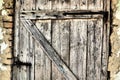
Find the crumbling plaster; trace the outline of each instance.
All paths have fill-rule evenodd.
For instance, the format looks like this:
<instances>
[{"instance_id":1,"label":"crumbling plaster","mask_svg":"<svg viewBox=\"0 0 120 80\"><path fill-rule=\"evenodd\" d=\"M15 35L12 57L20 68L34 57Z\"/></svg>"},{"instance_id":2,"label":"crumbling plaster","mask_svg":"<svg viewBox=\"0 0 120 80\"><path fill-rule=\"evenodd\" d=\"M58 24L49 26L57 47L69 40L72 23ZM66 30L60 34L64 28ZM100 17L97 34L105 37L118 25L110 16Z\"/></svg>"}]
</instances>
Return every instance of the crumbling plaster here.
<instances>
[{"instance_id":1,"label":"crumbling plaster","mask_svg":"<svg viewBox=\"0 0 120 80\"><path fill-rule=\"evenodd\" d=\"M6 22L4 22L4 18L9 17L8 14L7 7L11 5L8 4L11 4L9 3L13 1L11 0L0 0L0 80L10 80L10 74L11 76L10 72L11 70L10 66L7 66L2 63L10 64L11 62L12 61L6 59L11 57L11 51L10 47L9 47L11 42L9 40L10 34L7 33L10 33L11 29L8 29L4 27L4 23L8 23Z\"/></svg>"},{"instance_id":2,"label":"crumbling plaster","mask_svg":"<svg viewBox=\"0 0 120 80\"><path fill-rule=\"evenodd\" d=\"M2 16L4 16L6 13L6 11L1 9L3 9L3 6L2 5L4 4L3 0L0 0L0 5L1 15L0 24L1 22L0 27L0 54L3 54L5 49L8 47L8 43L7 45L5 41L4 42L4 37L5 31L3 29ZM7 68L6 67L1 64L3 63L0 63L0 69L1 70L7 70ZM2 59L0 55L1 60L0 58L0 62L1 62Z\"/></svg>"},{"instance_id":3,"label":"crumbling plaster","mask_svg":"<svg viewBox=\"0 0 120 80\"><path fill-rule=\"evenodd\" d=\"M120 0L112 0L112 9L113 13L110 13L113 15L112 20L111 33L110 37L111 47L111 56L109 58L109 64L108 69L110 72L110 80L120 80Z\"/></svg>"}]
</instances>

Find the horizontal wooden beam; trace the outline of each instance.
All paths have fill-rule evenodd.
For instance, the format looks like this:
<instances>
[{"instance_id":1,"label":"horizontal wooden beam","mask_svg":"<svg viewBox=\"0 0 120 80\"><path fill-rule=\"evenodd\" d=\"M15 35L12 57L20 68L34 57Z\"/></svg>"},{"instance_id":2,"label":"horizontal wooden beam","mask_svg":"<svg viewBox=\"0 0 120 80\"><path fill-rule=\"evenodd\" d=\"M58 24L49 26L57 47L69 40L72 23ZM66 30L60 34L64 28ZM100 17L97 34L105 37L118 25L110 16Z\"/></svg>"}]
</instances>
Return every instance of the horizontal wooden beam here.
<instances>
[{"instance_id":1,"label":"horizontal wooden beam","mask_svg":"<svg viewBox=\"0 0 120 80\"><path fill-rule=\"evenodd\" d=\"M43 11L21 11L20 16L22 17L20 18L31 19L39 19L43 20L50 19L85 19L83 18L88 19L96 19L101 18L108 12L100 11L78 11L80 10L74 11L76 10L72 11L47 11L43 10L45 11L41 10Z\"/></svg>"},{"instance_id":2,"label":"horizontal wooden beam","mask_svg":"<svg viewBox=\"0 0 120 80\"><path fill-rule=\"evenodd\" d=\"M32 35L42 46L42 48L46 53L47 56L51 59L54 64L55 62L55 64L60 72L65 76L66 80L77 80L76 76L74 75L72 71L68 68L60 57L57 53L56 51L52 46L43 35L37 28L35 24L32 24L34 23L30 20L27 20L23 19L25 20L22 19L21 21L24 26Z\"/></svg>"}]
</instances>

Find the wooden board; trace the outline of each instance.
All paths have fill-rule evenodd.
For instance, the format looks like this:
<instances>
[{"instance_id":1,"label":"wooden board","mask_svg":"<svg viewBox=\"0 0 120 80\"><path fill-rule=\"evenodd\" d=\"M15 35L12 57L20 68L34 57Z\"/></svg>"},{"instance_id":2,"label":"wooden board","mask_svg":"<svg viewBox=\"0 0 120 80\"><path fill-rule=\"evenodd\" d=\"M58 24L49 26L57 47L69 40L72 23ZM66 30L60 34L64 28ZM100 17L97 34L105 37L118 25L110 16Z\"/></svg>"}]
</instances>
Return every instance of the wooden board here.
<instances>
[{"instance_id":1,"label":"wooden board","mask_svg":"<svg viewBox=\"0 0 120 80\"><path fill-rule=\"evenodd\" d=\"M105 0L89 0L88 3L88 10L103 10L103 1Z\"/></svg>"},{"instance_id":2,"label":"wooden board","mask_svg":"<svg viewBox=\"0 0 120 80\"><path fill-rule=\"evenodd\" d=\"M88 60L87 65L87 75L88 77L87 76L88 79L101 80L100 78L101 74L101 55L102 51L101 53L102 49L102 42L103 38L102 37L103 33L102 20L98 20L100 21L96 21L92 22L92 21L88 23L88 51L87 60L88 58L87 62Z\"/></svg>"},{"instance_id":3,"label":"wooden board","mask_svg":"<svg viewBox=\"0 0 120 80\"><path fill-rule=\"evenodd\" d=\"M86 60L86 56L87 52L85 51L87 51L86 46L87 48L87 20L83 21L85 20L72 20L71 26L70 29L70 67L71 69L76 75L79 79L83 79L86 80L86 63L87 65ZM79 26L76 26L77 25Z\"/></svg>"},{"instance_id":4,"label":"wooden board","mask_svg":"<svg viewBox=\"0 0 120 80\"><path fill-rule=\"evenodd\" d=\"M107 15L105 15L109 9L109 4L110 4L109 0L54 0L30 0L32 1L24 0L16 0L15 13L15 32L14 57L17 57L21 63L25 63L23 64L19 64L19 65L16 63L13 67L13 80L68 80L106 80L107 78L107 67L109 44L109 23L110 22L106 21L111 19L107 19ZM31 65L26 65L26 64L30 64ZM17 62L15 58L14 60Z\"/></svg>"},{"instance_id":5,"label":"wooden board","mask_svg":"<svg viewBox=\"0 0 120 80\"><path fill-rule=\"evenodd\" d=\"M56 20L52 21L52 31L53 29L52 36L52 45L54 49L58 52L62 59L65 63L65 64L69 66L69 42L70 44L69 39L69 35L70 21L68 20ZM53 72L52 70L52 75L53 79L52 77L53 80L59 79L57 80L64 80L65 79L57 69L55 65L53 63L52 68Z\"/></svg>"},{"instance_id":6,"label":"wooden board","mask_svg":"<svg viewBox=\"0 0 120 80\"><path fill-rule=\"evenodd\" d=\"M37 44L39 44L37 41L36 46L37 46L35 51L37 51L35 54L36 58L35 56L35 71L36 69L35 74L35 79L45 80L49 80L51 77L51 62L49 58L45 55L45 53L40 46L42 46ZM36 21L36 25L37 27L43 34L50 43L51 41L51 21L50 20L46 21L38 21L40 20Z\"/></svg>"},{"instance_id":7,"label":"wooden board","mask_svg":"<svg viewBox=\"0 0 120 80\"><path fill-rule=\"evenodd\" d=\"M74 75L72 71L67 67L69 66L66 66L66 65L62 60L55 49L54 49L43 35L41 32L42 31L39 31L37 27L36 28L36 24L35 26L32 22L33 21L27 20L23 19L25 20L21 20L23 25L25 26L25 27L33 36L39 43L40 45L41 43L41 47L43 51L45 51L46 54L52 61L56 66L58 69L64 76L67 80L77 80L76 76Z\"/></svg>"}]
</instances>

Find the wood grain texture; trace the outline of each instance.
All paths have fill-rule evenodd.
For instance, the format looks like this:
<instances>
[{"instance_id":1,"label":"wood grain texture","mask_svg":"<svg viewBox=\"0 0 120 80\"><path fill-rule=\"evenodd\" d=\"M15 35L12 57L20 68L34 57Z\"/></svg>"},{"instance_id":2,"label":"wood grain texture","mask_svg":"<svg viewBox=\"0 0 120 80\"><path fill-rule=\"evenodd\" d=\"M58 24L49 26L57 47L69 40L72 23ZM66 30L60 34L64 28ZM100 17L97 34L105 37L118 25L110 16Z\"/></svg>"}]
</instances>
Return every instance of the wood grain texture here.
<instances>
[{"instance_id":1,"label":"wood grain texture","mask_svg":"<svg viewBox=\"0 0 120 80\"><path fill-rule=\"evenodd\" d=\"M44 53L45 57L45 69L44 76L45 74L44 79L45 80L50 80L52 75L51 72L52 74L51 70L52 69L51 66L52 68L51 64L52 65L51 61L48 56L45 55L45 51ZM51 20L47 20L47 22L46 20L44 24L46 24L43 28L43 34L47 40L51 43ZM46 27L46 25L47 25L47 26ZM48 66L49 66L49 67L48 68Z\"/></svg>"},{"instance_id":2,"label":"wood grain texture","mask_svg":"<svg viewBox=\"0 0 120 80\"><path fill-rule=\"evenodd\" d=\"M13 66L14 71L13 72L13 80L107 80L107 73L109 42L109 33L110 25L109 23L110 19L108 19L105 23L105 18L103 18L104 14L94 14L86 15L85 13L81 15L74 15L74 13L86 12L98 12L102 11L102 12L111 10L110 9L110 1L108 0L29 0L16 0L15 9L15 35L14 53L14 57L18 57L19 58L21 62L31 63L32 65L31 67L23 65L17 66ZM34 22L36 22L35 25L32 23ZM32 19L33 22L29 20ZM21 21L20 23L20 19L21 17ZM73 13L72 15L70 14Z\"/></svg>"},{"instance_id":3,"label":"wood grain texture","mask_svg":"<svg viewBox=\"0 0 120 80\"><path fill-rule=\"evenodd\" d=\"M88 10L103 10L103 1L105 0L88 0Z\"/></svg>"},{"instance_id":4,"label":"wood grain texture","mask_svg":"<svg viewBox=\"0 0 120 80\"><path fill-rule=\"evenodd\" d=\"M29 68L25 66L21 66L19 69L19 75L18 79L21 80L29 80L29 71L28 73L29 69Z\"/></svg>"},{"instance_id":5,"label":"wood grain texture","mask_svg":"<svg viewBox=\"0 0 120 80\"><path fill-rule=\"evenodd\" d=\"M69 33L70 21L68 20L54 20L56 21L52 21L52 31L53 29L52 36L52 45L57 52L58 52L62 59L65 63L65 64L69 66ZM53 69L52 67L53 72L52 70L53 77L52 75L53 78L51 79L56 80L56 79L61 80L66 80L57 69L55 65L53 63Z\"/></svg>"},{"instance_id":6,"label":"wood grain texture","mask_svg":"<svg viewBox=\"0 0 120 80\"><path fill-rule=\"evenodd\" d=\"M95 56L94 51L94 47L95 37L94 39L95 35L94 36L95 32L94 30L96 30L94 28L96 27L93 22L94 21L89 21L88 24L88 35L87 33L88 37L87 39L88 39L87 43L88 45L87 49L88 47L87 51L88 49L87 58L87 80L96 80L94 79L95 71L95 67L94 54Z\"/></svg>"},{"instance_id":7,"label":"wood grain texture","mask_svg":"<svg viewBox=\"0 0 120 80\"><path fill-rule=\"evenodd\" d=\"M110 12L111 14L110 9L111 1L107 0L104 0L104 4L103 2L104 6L103 9L105 10L103 11L108 11L109 13L108 14L108 18L107 22L103 24L104 28L103 29L103 45L102 58L102 66L101 70L102 68L101 73L101 80L106 80L108 76L107 70L109 69L107 69L108 63L108 57L110 53L109 51L110 49L110 42L109 44L110 40L110 31L111 23L111 19ZM103 20L104 20L104 19L103 18Z\"/></svg>"},{"instance_id":8,"label":"wood grain texture","mask_svg":"<svg viewBox=\"0 0 120 80\"><path fill-rule=\"evenodd\" d=\"M15 31L14 36L14 52L13 57L17 57L17 56L19 53L19 24L20 22L19 21L20 17L19 19L20 11L20 0L16 0L15 9L15 13L16 11L15 16L15 25L14 23L15 28L13 29L15 29L14 33ZM12 64L13 73L12 71L12 80L17 80L19 76L19 68L17 66L13 66ZM17 75L16 76L16 74L17 74Z\"/></svg>"},{"instance_id":9,"label":"wood grain texture","mask_svg":"<svg viewBox=\"0 0 120 80\"><path fill-rule=\"evenodd\" d=\"M102 47L103 43L102 45L103 38L102 40L103 30L103 21L104 20L100 19L94 22L94 23L96 27L95 28L95 38L94 36L95 40L94 47L95 45L94 49L94 53L95 67L95 80L101 80L101 76L100 78L101 74L101 57L102 51Z\"/></svg>"},{"instance_id":10,"label":"wood grain texture","mask_svg":"<svg viewBox=\"0 0 120 80\"><path fill-rule=\"evenodd\" d=\"M80 10L87 10L88 8L88 0L80 0Z\"/></svg>"},{"instance_id":11,"label":"wood grain texture","mask_svg":"<svg viewBox=\"0 0 120 80\"><path fill-rule=\"evenodd\" d=\"M42 71L44 70L42 70L44 66L42 66L43 61L41 64L42 59L40 58L42 58L41 55L43 54L43 50L42 50L40 45L39 42L35 41L35 80L44 80L44 76Z\"/></svg>"},{"instance_id":12,"label":"wood grain texture","mask_svg":"<svg viewBox=\"0 0 120 80\"><path fill-rule=\"evenodd\" d=\"M20 18L19 15L20 17L20 0L16 0L15 13L16 11L15 16L15 25L14 23L15 27L15 32L14 37L15 35L14 40L15 44L14 45L14 55L12 56L16 57L17 57L17 56L19 53L19 37L20 29L19 24L20 26L20 20L19 22Z\"/></svg>"},{"instance_id":13,"label":"wood grain texture","mask_svg":"<svg viewBox=\"0 0 120 80\"><path fill-rule=\"evenodd\" d=\"M35 1L37 0L20 0L21 2L21 11L30 10L31 11L36 9L35 6L36 6Z\"/></svg>"},{"instance_id":14,"label":"wood grain texture","mask_svg":"<svg viewBox=\"0 0 120 80\"><path fill-rule=\"evenodd\" d=\"M29 38L28 34L29 34L27 30L26 32L26 29L23 24L20 23L20 40L21 40L19 45L20 47L20 52L18 56L19 60L23 62L27 62L28 60L28 56L27 56L29 53Z\"/></svg>"},{"instance_id":15,"label":"wood grain texture","mask_svg":"<svg viewBox=\"0 0 120 80\"><path fill-rule=\"evenodd\" d=\"M70 28L70 20L59 20L59 24L58 24L60 28L60 35L59 33L60 37L60 41L61 45L60 43L61 48L60 46L61 53L61 57L67 66L69 66L70 62L69 59L70 61L70 54L69 49L70 51L70 45L69 47L70 43L70 32L69 34Z\"/></svg>"},{"instance_id":16,"label":"wood grain texture","mask_svg":"<svg viewBox=\"0 0 120 80\"><path fill-rule=\"evenodd\" d=\"M79 48L77 44L79 40L78 37L78 26L75 25L80 25L78 23L80 22L76 20L71 20L70 34L70 68L77 77L78 77L78 48Z\"/></svg>"},{"instance_id":17,"label":"wood grain texture","mask_svg":"<svg viewBox=\"0 0 120 80\"><path fill-rule=\"evenodd\" d=\"M70 7L71 5L70 9L71 7L71 10L79 10L80 8L80 0L70 0L71 2Z\"/></svg>"},{"instance_id":18,"label":"wood grain texture","mask_svg":"<svg viewBox=\"0 0 120 80\"><path fill-rule=\"evenodd\" d=\"M109 40L106 39L108 39L107 35L109 34L107 33L106 32L108 27L107 24L102 25L104 26L103 31L103 50L101 56L102 54L102 61L101 59L102 64L101 69L101 78L102 80L106 80L107 78L107 68L108 62L107 61L108 57L109 53L108 55L109 50L108 52L109 46L108 48L109 43L108 45ZM107 26L107 27L106 28L106 26Z\"/></svg>"},{"instance_id":19,"label":"wood grain texture","mask_svg":"<svg viewBox=\"0 0 120 80\"><path fill-rule=\"evenodd\" d=\"M59 8L59 10L61 11L65 10L63 11L67 10L66 11L70 9L70 0L59 0L59 5L60 3Z\"/></svg>"},{"instance_id":20,"label":"wood grain texture","mask_svg":"<svg viewBox=\"0 0 120 80\"><path fill-rule=\"evenodd\" d=\"M59 20L56 20L52 21L52 32L53 30L52 35L52 44L53 48L57 51L58 55L61 56L61 48L60 35L60 26L59 22L60 24ZM52 63L52 80L61 80L62 76L60 72L59 73L58 69L54 63Z\"/></svg>"},{"instance_id":21,"label":"wood grain texture","mask_svg":"<svg viewBox=\"0 0 120 80\"><path fill-rule=\"evenodd\" d=\"M17 66L13 66L12 70L13 68L12 76L12 80L20 80L19 77L19 68Z\"/></svg>"},{"instance_id":22,"label":"wood grain texture","mask_svg":"<svg viewBox=\"0 0 120 80\"><path fill-rule=\"evenodd\" d=\"M85 20L73 20L71 21L70 36L70 67L74 73L75 73L78 78L78 79L82 80L80 79L86 80L86 63L87 65L86 61L86 57L87 51L86 53L87 48L86 50L87 42L87 20L83 21ZM77 25L79 26L76 26Z\"/></svg>"},{"instance_id":23,"label":"wood grain texture","mask_svg":"<svg viewBox=\"0 0 120 80\"><path fill-rule=\"evenodd\" d=\"M78 36L77 39L78 37L78 42L77 42L79 50L78 48L78 58L79 56L78 61L78 74L79 80L82 79L82 80L86 80L86 69L87 71L86 66L87 62L86 64L87 60L86 61L87 57L86 59L87 51L87 20L79 20L79 21L78 25L79 23L78 30L78 34L77 32Z\"/></svg>"},{"instance_id":24,"label":"wood grain texture","mask_svg":"<svg viewBox=\"0 0 120 80\"><path fill-rule=\"evenodd\" d=\"M69 71L69 69L61 59L58 55L58 54L55 50L46 39L43 35L36 27L30 20L21 20L24 25L28 31L30 31L35 39L38 41L40 41L38 42L42 45L42 49L46 52L46 55L53 61L60 72L64 75L67 80L77 80L77 79L71 71L70 69Z\"/></svg>"},{"instance_id":25,"label":"wood grain texture","mask_svg":"<svg viewBox=\"0 0 120 80\"><path fill-rule=\"evenodd\" d=\"M41 62L41 66L38 67L41 67L41 74L44 74L41 76L41 80L50 80L51 78L51 63L50 59L46 56L44 51L40 51L42 52L38 52L41 54L41 58L39 59ZM51 21L49 20L44 21L38 20L37 22L36 20L36 25L37 27L42 33L49 42L51 42ZM37 66L36 64L35 66ZM36 56L37 56L37 55L36 54ZM37 61L38 61L38 60L37 59ZM37 75L37 72L36 73ZM38 74L38 76L39 76L39 75ZM43 77L43 78L42 79L42 77Z\"/></svg>"},{"instance_id":26,"label":"wood grain texture","mask_svg":"<svg viewBox=\"0 0 120 80\"><path fill-rule=\"evenodd\" d=\"M50 10L51 8L51 4L52 4L50 0L36 0L36 10L47 10L45 9L49 10L48 9Z\"/></svg>"},{"instance_id":27,"label":"wood grain texture","mask_svg":"<svg viewBox=\"0 0 120 80\"><path fill-rule=\"evenodd\" d=\"M102 18L105 13L105 11L99 11L95 10L97 11L87 10L77 10L65 11L61 11L47 10L42 10L40 11L22 11L20 16L21 18L30 19L35 19L46 20L50 19L49 20L53 19L54 20L59 19L59 20L63 19L61 20L68 19L87 19L85 18L90 19L95 19Z\"/></svg>"},{"instance_id":28,"label":"wood grain texture","mask_svg":"<svg viewBox=\"0 0 120 80\"><path fill-rule=\"evenodd\" d=\"M28 73L30 76L30 80L34 80L35 78L34 74L35 76L35 72L34 68L35 70L34 64L35 66L35 42L34 38L30 35L30 32L28 36L29 36L29 55L27 56L29 56L28 60L29 58L28 62L32 64L32 66L28 68L30 68L30 73Z\"/></svg>"},{"instance_id":29,"label":"wood grain texture","mask_svg":"<svg viewBox=\"0 0 120 80\"><path fill-rule=\"evenodd\" d=\"M27 30L26 30L24 26L23 28L23 26L20 22L20 41L21 39L19 46L20 46L19 50L20 48L20 51L18 55L18 60L25 63L29 61L28 60L29 56L28 57L29 51L29 38L28 34L29 34ZM29 67L28 67L24 65L18 65L20 66L19 71L20 69L20 80L29 80Z\"/></svg>"},{"instance_id":30,"label":"wood grain texture","mask_svg":"<svg viewBox=\"0 0 120 80\"><path fill-rule=\"evenodd\" d=\"M88 79L97 80L101 80L101 76L100 78L101 74L101 60L102 46L102 42L103 28L102 24L103 25L101 18L100 20L94 21L89 21L88 26L88 51L87 60L88 58L87 62L88 60L87 65L87 77Z\"/></svg>"},{"instance_id":31,"label":"wood grain texture","mask_svg":"<svg viewBox=\"0 0 120 80\"><path fill-rule=\"evenodd\" d=\"M52 2L51 9L54 10L58 11L59 7L60 3L59 5L59 0L52 0Z\"/></svg>"}]
</instances>

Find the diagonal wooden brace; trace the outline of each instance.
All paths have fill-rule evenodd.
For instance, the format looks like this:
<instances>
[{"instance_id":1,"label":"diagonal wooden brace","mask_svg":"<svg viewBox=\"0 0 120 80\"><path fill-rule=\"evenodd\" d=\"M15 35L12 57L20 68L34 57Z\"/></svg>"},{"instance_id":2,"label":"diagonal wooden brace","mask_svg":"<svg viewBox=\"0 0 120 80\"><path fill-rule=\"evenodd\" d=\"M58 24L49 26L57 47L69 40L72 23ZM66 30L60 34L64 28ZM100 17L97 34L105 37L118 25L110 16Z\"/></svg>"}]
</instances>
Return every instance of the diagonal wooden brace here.
<instances>
[{"instance_id":1,"label":"diagonal wooden brace","mask_svg":"<svg viewBox=\"0 0 120 80\"><path fill-rule=\"evenodd\" d=\"M73 73L65 64L55 50L43 35L37 28L35 24L33 24L33 22L31 20L21 19L21 21L24 26L32 35L42 46L42 48L45 52L46 54L52 61L57 67L60 72L65 76L66 80L79 80L77 78Z\"/></svg>"}]
</instances>

